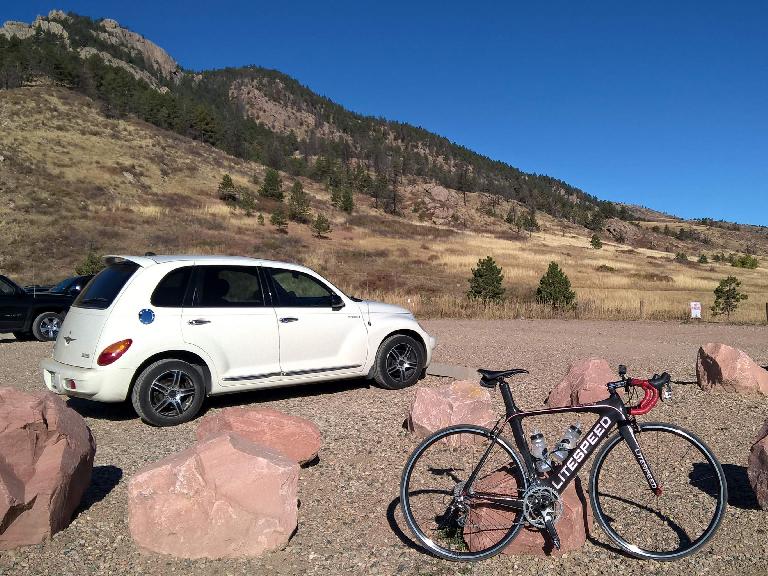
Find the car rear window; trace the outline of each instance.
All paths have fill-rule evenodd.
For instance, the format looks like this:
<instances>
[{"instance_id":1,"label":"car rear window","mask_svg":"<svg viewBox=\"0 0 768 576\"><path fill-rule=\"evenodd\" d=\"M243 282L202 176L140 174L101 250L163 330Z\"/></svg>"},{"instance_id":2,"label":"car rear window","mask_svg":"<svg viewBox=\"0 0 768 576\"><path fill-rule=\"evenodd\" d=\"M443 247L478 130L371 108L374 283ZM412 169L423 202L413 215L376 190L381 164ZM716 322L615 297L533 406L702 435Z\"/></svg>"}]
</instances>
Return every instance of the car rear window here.
<instances>
[{"instance_id":1,"label":"car rear window","mask_svg":"<svg viewBox=\"0 0 768 576\"><path fill-rule=\"evenodd\" d=\"M132 262L121 262L110 265L94 277L73 303L73 306L82 308L105 309L109 307L126 283L140 266Z\"/></svg>"}]
</instances>

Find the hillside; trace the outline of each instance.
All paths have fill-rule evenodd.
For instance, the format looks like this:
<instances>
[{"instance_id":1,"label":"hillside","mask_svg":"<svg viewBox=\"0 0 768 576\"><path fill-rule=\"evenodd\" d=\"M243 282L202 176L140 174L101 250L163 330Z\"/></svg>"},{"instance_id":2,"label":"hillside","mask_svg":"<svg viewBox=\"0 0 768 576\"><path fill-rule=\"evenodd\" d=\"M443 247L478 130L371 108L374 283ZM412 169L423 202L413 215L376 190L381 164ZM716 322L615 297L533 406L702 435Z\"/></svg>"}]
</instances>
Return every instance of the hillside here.
<instances>
[{"instance_id":1,"label":"hillside","mask_svg":"<svg viewBox=\"0 0 768 576\"><path fill-rule=\"evenodd\" d=\"M64 88L42 86L0 91L0 271L22 281L50 281L69 274L90 248L100 253L181 252L239 254L301 262L323 272L349 292L399 302L426 316L549 316L553 312L534 303L533 292L549 261L558 260L570 277L580 302L578 313L582 317L636 318L642 313L645 318L682 318L689 300L701 300L708 306L718 279L736 272L750 296L735 319L754 322L764 318L764 302L768 289L768 270L740 270L723 263L704 265L675 263L670 253L606 241L602 251L590 248L588 230L540 213L541 232L519 235L501 220L488 214L494 200L491 195L471 194L465 207L460 192L410 178L402 186L402 216L377 211L373 198L356 194L353 214L347 214L332 206L326 185L282 173L284 190L299 179L310 196L311 212L327 214L334 228L327 238L315 238L307 225L291 222L285 235L267 222L277 202L256 196L252 216L220 200L217 186L226 172L240 188L255 193L266 169L263 165L232 157L215 148L137 120L107 118L97 102ZM471 266L490 253L504 268L508 305L486 310L463 299ZM431 222L446 214L459 213L465 230ZM523 206L503 200L494 206L500 214ZM260 226L257 214L268 216L266 224Z\"/></svg>"},{"instance_id":2,"label":"hillside","mask_svg":"<svg viewBox=\"0 0 768 576\"><path fill-rule=\"evenodd\" d=\"M111 20L98 21L54 11L30 24L6 22L0 33L0 271L27 282L54 280L70 273L87 252L192 252L254 255L301 262L324 272L349 291L401 302L423 314L442 316L548 316L554 312L535 303L534 289L549 260L557 260L570 276L581 304L575 313L583 317L648 318L683 317L689 300L709 302L718 280L731 273L739 276L750 295L736 319L758 321L765 318L763 303L768 297L766 269L742 270L712 259L747 252L763 258L768 252L768 228L710 221L685 221L647 208L603 202L554 178L528 174L481 156L417 127L352 113L278 72L253 67L196 73L185 71L162 48ZM315 238L308 225L291 222L285 235L269 224L270 215L283 204L257 195L269 166L280 169L285 193L298 180L309 194L311 214L329 216L334 230L325 238ZM490 253L505 269L509 303L488 311L463 299L471 266ZM225 173L231 175L236 188L225 202L217 189ZM593 232L602 237L605 247L597 252L588 245ZM347 195L354 205L350 213L340 210L339 198ZM677 253L686 253L693 262L673 262ZM700 255L708 256L708 264L694 264Z\"/></svg>"}]
</instances>

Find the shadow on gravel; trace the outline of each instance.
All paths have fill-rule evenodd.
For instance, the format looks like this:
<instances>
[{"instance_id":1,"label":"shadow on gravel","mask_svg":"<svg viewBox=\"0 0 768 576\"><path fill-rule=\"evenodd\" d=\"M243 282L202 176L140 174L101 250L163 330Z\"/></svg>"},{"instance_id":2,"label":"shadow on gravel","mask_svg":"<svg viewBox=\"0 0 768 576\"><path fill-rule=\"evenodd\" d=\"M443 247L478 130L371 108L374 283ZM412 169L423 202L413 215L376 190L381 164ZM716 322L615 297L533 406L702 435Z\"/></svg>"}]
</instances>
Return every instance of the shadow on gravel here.
<instances>
[{"instance_id":1,"label":"shadow on gravel","mask_svg":"<svg viewBox=\"0 0 768 576\"><path fill-rule=\"evenodd\" d=\"M424 553L424 550L403 531L400 527L395 516L395 512L400 504L400 498L398 495L389 505L386 512L387 520L391 529L401 542L412 549L417 550Z\"/></svg>"},{"instance_id":2,"label":"shadow on gravel","mask_svg":"<svg viewBox=\"0 0 768 576\"><path fill-rule=\"evenodd\" d=\"M258 404L294 398L309 397L339 393L357 389L370 388L370 382L362 378L357 379L348 379L288 386L284 387L255 390L214 396L207 398L201 414L212 408L222 408L252 404Z\"/></svg>"},{"instance_id":3,"label":"shadow on gravel","mask_svg":"<svg viewBox=\"0 0 768 576\"><path fill-rule=\"evenodd\" d=\"M82 513L86 511L93 505L104 499L120 481L123 475L122 469L112 465L107 465L103 466L95 466L92 471L91 482L84 495L78 508L73 517L73 519Z\"/></svg>"},{"instance_id":4,"label":"shadow on gravel","mask_svg":"<svg viewBox=\"0 0 768 576\"><path fill-rule=\"evenodd\" d=\"M756 496L748 480L747 468L743 466L728 464L723 464L722 467L726 478L728 491L728 505L747 510L758 510L759 506Z\"/></svg>"},{"instance_id":5,"label":"shadow on gravel","mask_svg":"<svg viewBox=\"0 0 768 576\"><path fill-rule=\"evenodd\" d=\"M11 343L20 342L14 338L0 338L0 344Z\"/></svg>"},{"instance_id":6,"label":"shadow on gravel","mask_svg":"<svg viewBox=\"0 0 768 576\"><path fill-rule=\"evenodd\" d=\"M107 403L91 401L75 398L68 398L67 405L84 417L88 418L112 420L118 421L135 419L137 416L129 402L115 403Z\"/></svg>"}]
</instances>

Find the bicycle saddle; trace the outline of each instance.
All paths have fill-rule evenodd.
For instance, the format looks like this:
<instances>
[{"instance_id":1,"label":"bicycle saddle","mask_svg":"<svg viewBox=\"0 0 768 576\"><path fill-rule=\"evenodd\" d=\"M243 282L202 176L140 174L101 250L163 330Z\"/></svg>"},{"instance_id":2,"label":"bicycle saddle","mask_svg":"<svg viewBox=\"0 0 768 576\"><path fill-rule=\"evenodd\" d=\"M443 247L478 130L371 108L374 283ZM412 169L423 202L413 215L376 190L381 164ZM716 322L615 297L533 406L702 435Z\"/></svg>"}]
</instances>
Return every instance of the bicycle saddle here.
<instances>
[{"instance_id":1,"label":"bicycle saddle","mask_svg":"<svg viewBox=\"0 0 768 576\"><path fill-rule=\"evenodd\" d=\"M528 370L516 368L500 371L495 371L484 369L478 369L477 371L481 376L481 385L488 387L493 387L497 384L499 380L513 375L526 373L528 373Z\"/></svg>"}]
</instances>

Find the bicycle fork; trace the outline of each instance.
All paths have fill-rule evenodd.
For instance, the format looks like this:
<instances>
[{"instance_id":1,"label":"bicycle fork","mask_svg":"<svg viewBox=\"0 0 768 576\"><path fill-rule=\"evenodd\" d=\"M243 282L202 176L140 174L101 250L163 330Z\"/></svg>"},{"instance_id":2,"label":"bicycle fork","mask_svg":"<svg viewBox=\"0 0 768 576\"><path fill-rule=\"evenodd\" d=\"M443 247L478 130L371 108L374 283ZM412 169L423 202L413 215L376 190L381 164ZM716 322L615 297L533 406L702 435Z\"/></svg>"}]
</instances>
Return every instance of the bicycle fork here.
<instances>
[{"instance_id":1,"label":"bicycle fork","mask_svg":"<svg viewBox=\"0 0 768 576\"><path fill-rule=\"evenodd\" d=\"M619 431L629 448L637 462L643 472L650 489L659 497L662 493L663 487L659 485L649 463L644 456L635 434L634 422L626 422L628 423L619 425Z\"/></svg>"}]
</instances>

